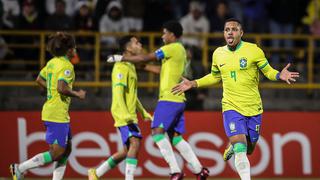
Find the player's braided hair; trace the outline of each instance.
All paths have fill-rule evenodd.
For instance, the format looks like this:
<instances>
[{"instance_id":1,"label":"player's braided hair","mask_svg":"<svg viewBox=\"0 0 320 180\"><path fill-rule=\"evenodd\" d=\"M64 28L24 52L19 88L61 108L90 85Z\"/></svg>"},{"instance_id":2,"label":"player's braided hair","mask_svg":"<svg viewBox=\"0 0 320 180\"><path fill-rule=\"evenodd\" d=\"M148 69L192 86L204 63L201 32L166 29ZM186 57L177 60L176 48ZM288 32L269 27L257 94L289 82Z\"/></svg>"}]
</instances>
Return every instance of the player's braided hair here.
<instances>
[{"instance_id":1,"label":"player's braided hair","mask_svg":"<svg viewBox=\"0 0 320 180\"><path fill-rule=\"evenodd\" d=\"M47 46L47 51L48 51L54 56L62 56L66 55L68 50L74 48L75 48L75 41L74 37L70 34L63 32L56 32L56 33L49 36L49 40Z\"/></svg>"}]
</instances>

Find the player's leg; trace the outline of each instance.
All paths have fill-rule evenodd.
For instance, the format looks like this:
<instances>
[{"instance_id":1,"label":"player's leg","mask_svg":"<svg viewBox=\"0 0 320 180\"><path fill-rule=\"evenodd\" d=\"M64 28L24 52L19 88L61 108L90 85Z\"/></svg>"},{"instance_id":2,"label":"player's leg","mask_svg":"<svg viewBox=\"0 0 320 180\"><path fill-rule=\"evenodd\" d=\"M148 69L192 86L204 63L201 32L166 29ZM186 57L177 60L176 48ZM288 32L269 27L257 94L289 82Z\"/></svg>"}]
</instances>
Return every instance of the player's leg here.
<instances>
[{"instance_id":1,"label":"player's leg","mask_svg":"<svg viewBox=\"0 0 320 180\"><path fill-rule=\"evenodd\" d=\"M65 152L64 153L59 160L54 162L54 165L53 178L51 179L56 180L62 180L65 172L68 159L69 155L70 155L72 150L71 135L71 131L69 131L69 136L68 141Z\"/></svg>"},{"instance_id":2,"label":"player's leg","mask_svg":"<svg viewBox=\"0 0 320 180\"><path fill-rule=\"evenodd\" d=\"M88 170L88 176L89 180L97 180L106 173L110 170L114 168L114 167L125 159L127 155L128 150L127 147L128 140L130 136L130 132L128 126L120 126L122 127L118 127L118 129L121 135L121 139L124 146L125 147L121 150L115 153L111 156L104 162L95 169L96 168L92 168Z\"/></svg>"},{"instance_id":3,"label":"player's leg","mask_svg":"<svg viewBox=\"0 0 320 180\"><path fill-rule=\"evenodd\" d=\"M250 180L250 165L249 161L247 157L247 142L246 138L247 134L247 128L246 124L247 120L246 117L243 116L235 111L226 111L223 113L224 127L227 136L229 137L229 141L232 145L235 156L235 166L238 173L242 180Z\"/></svg>"},{"instance_id":4,"label":"player's leg","mask_svg":"<svg viewBox=\"0 0 320 180\"><path fill-rule=\"evenodd\" d=\"M260 114L261 115L251 116L253 117L248 117L248 129L247 144L248 148L247 149L247 154L250 155L252 154L255 148L257 142L259 138L260 134L262 119L262 115Z\"/></svg>"},{"instance_id":5,"label":"player's leg","mask_svg":"<svg viewBox=\"0 0 320 180\"><path fill-rule=\"evenodd\" d=\"M115 167L126 158L127 153L127 149L125 146L123 149L111 155L109 158L96 168L90 168L88 171L88 179L91 180L97 180L101 177L106 173Z\"/></svg>"},{"instance_id":6,"label":"player's leg","mask_svg":"<svg viewBox=\"0 0 320 180\"><path fill-rule=\"evenodd\" d=\"M30 159L19 164L14 164L10 165L11 173L14 179L19 179L23 178L23 173L29 169L31 169L42 166L44 165L60 159L64 153L66 148L69 130L69 123L62 123L44 122L46 129L46 141L49 145L49 151L41 153L40 153L36 155Z\"/></svg>"},{"instance_id":7,"label":"player's leg","mask_svg":"<svg viewBox=\"0 0 320 180\"><path fill-rule=\"evenodd\" d=\"M203 167L198 159L195 154L188 142L183 139L182 135L185 131L185 119L182 112L177 117L178 121L174 124L173 133L168 132L169 137L170 137L172 144L179 152L182 156L191 166L193 170L193 173L196 174L198 180L203 180L207 178L209 174L209 170L208 169Z\"/></svg>"},{"instance_id":8,"label":"player's leg","mask_svg":"<svg viewBox=\"0 0 320 180\"><path fill-rule=\"evenodd\" d=\"M138 160L139 159L137 159L140 146L140 141L142 137L140 130L137 124L130 124L127 126L129 129L129 136L127 142L126 142L128 149L126 160L126 170L125 179L128 180L133 180L134 178L134 174L137 166Z\"/></svg>"},{"instance_id":9,"label":"player's leg","mask_svg":"<svg viewBox=\"0 0 320 180\"><path fill-rule=\"evenodd\" d=\"M163 157L166 161L168 164L170 168L171 174L176 174L181 173L181 169L179 167L176 159L170 142L165 136L165 131L167 131L170 127L172 123L175 119L174 120L175 113L175 109L174 105L170 102L159 101L157 105L154 115L154 119L151 126L152 130L152 137L154 141L158 147Z\"/></svg>"}]
</instances>

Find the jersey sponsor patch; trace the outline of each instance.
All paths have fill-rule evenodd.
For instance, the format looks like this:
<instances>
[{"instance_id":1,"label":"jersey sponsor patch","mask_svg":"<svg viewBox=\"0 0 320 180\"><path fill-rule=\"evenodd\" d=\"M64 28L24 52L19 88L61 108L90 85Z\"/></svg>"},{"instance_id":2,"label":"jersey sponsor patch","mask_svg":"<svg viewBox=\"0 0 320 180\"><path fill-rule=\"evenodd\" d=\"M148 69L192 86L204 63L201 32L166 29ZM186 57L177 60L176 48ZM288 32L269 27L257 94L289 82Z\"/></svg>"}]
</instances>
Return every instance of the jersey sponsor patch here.
<instances>
[{"instance_id":1,"label":"jersey sponsor patch","mask_svg":"<svg viewBox=\"0 0 320 180\"><path fill-rule=\"evenodd\" d=\"M119 73L118 72L117 77L118 79L122 79L123 78L123 74Z\"/></svg>"},{"instance_id":2,"label":"jersey sponsor patch","mask_svg":"<svg viewBox=\"0 0 320 180\"><path fill-rule=\"evenodd\" d=\"M65 76L69 77L71 74L71 70L65 70L64 73Z\"/></svg>"}]
</instances>

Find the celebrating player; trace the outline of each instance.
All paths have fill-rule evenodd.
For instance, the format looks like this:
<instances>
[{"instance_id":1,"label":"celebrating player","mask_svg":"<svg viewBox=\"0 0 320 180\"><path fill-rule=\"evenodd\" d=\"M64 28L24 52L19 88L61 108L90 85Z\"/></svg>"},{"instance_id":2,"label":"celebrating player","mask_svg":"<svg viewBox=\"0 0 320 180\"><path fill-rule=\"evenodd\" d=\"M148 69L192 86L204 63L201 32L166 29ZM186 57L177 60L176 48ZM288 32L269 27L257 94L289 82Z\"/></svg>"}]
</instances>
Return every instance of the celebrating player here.
<instances>
[{"instance_id":1,"label":"celebrating player","mask_svg":"<svg viewBox=\"0 0 320 180\"><path fill-rule=\"evenodd\" d=\"M115 126L119 129L124 147L122 150L117 152L110 157L96 169L89 169L88 174L90 180L96 180L126 158L126 169L125 180L134 180L134 173L138 162L137 158L140 145L141 133L137 123L138 121L136 112L137 110L141 113L143 120L152 120L151 116L143 107L138 98L137 87L137 75L135 65L129 62L118 62L114 64L112 75L112 101L111 112L115 122ZM119 42L119 44L124 56L127 56L141 54L142 50L141 43L133 36L124 36Z\"/></svg>"},{"instance_id":2,"label":"celebrating player","mask_svg":"<svg viewBox=\"0 0 320 180\"><path fill-rule=\"evenodd\" d=\"M224 159L229 160L234 153L235 155L235 167L242 180L250 180L250 164L247 155L252 153L258 140L260 132L263 108L258 88L259 78L259 69L269 80L282 80L290 84L291 81L295 82L295 78L299 77L299 72L288 72L289 64L280 72L272 68L269 64L262 50L255 44L245 42L241 40L243 33L242 25L237 19L230 19L225 22L224 31L224 37L227 45L217 48L212 55L212 66L211 73L197 80L190 81L184 78L182 82L174 87L171 91L175 94L180 94L192 88L205 87L222 81L223 90L222 107L225 133L228 137L231 144L226 150L224 154Z\"/></svg>"},{"instance_id":3,"label":"celebrating player","mask_svg":"<svg viewBox=\"0 0 320 180\"><path fill-rule=\"evenodd\" d=\"M23 179L23 175L27 170L41 166L50 163L54 162L53 180L62 180L64 174L68 157L71 152L71 141L70 118L68 113L71 100L71 97L76 97L80 99L85 99L86 92L82 90L76 91L72 90L72 86L75 78L74 68L70 61L76 52L74 38L69 34L61 32L57 32L49 37L49 40L47 46L47 50L54 56L40 72L36 81L40 87L47 90L47 99L42 110L42 118L46 131L46 141L49 145L49 151L38 154L32 158L19 164L11 164L10 167L11 173L14 180L18 180Z\"/></svg>"},{"instance_id":4,"label":"celebrating player","mask_svg":"<svg viewBox=\"0 0 320 180\"><path fill-rule=\"evenodd\" d=\"M154 119L152 123L152 136L166 162L169 164L171 172L171 179L178 180L183 179L184 175L178 164L174 155L172 147L170 143L177 149L182 156L191 166L198 179L205 179L208 177L209 173L208 169L203 167L188 143L183 139L182 135L185 131L185 121L184 117L185 99L185 94L176 95L171 92L171 90L179 81L184 72L186 63L186 51L182 44L178 41L183 32L181 24L175 21L170 21L164 24L162 38L165 45L153 53L142 55L131 56L127 55L122 56L120 55L114 55L108 58L108 62L126 61L133 62L145 62L153 60L160 60L162 64L160 75L160 81L159 100L154 113ZM164 133L168 134L170 141L166 138Z\"/></svg>"}]
</instances>

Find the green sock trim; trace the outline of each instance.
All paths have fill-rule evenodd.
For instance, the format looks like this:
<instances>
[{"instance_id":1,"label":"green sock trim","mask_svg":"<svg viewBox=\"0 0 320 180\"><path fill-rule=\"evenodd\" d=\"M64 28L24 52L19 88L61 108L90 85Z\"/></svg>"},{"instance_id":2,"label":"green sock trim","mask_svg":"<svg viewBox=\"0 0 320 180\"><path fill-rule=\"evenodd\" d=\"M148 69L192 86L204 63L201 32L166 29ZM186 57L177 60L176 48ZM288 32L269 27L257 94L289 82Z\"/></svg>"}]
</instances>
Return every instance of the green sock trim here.
<instances>
[{"instance_id":1,"label":"green sock trim","mask_svg":"<svg viewBox=\"0 0 320 180\"><path fill-rule=\"evenodd\" d=\"M136 158L126 158L126 163L129 164L137 165L138 161Z\"/></svg>"},{"instance_id":2,"label":"green sock trim","mask_svg":"<svg viewBox=\"0 0 320 180\"><path fill-rule=\"evenodd\" d=\"M155 134L157 135L153 135L152 137L154 141L154 142L158 142L166 137L165 136L164 134Z\"/></svg>"},{"instance_id":3,"label":"green sock trim","mask_svg":"<svg viewBox=\"0 0 320 180\"><path fill-rule=\"evenodd\" d=\"M175 136L174 138L173 136L172 143L175 147L179 142L183 140L182 136Z\"/></svg>"},{"instance_id":4,"label":"green sock trim","mask_svg":"<svg viewBox=\"0 0 320 180\"><path fill-rule=\"evenodd\" d=\"M66 165L68 160L68 157L63 157L57 162L62 165Z\"/></svg>"},{"instance_id":5,"label":"green sock trim","mask_svg":"<svg viewBox=\"0 0 320 180\"><path fill-rule=\"evenodd\" d=\"M45 152L43 153L44 161L45 163L49 163L52 162L52 158L50 153L49 152Z\"/></svg>"},{"instance_id":6,"label":"green sock trim","mask_svg":"<svg viewBox=\"0 0 320 180\"><path fill-rule=\"evenodd\" d=\"M114 161L113 157L109 157L111 158L108 158L107 163L109 164L110 168L114 168L117 164L118 163Z\"/></svg>"},{"instance_id":7,"label":"green sock trim","mask_svg":"<svg viewBox=\"0 0 320 180\"><path fill-rule=\"evenodd\" d=\"M237 143L233 145L233 149L235 153L246 152L247 152L247 146L243 143Z\"/></svg>"}]
</instances>

